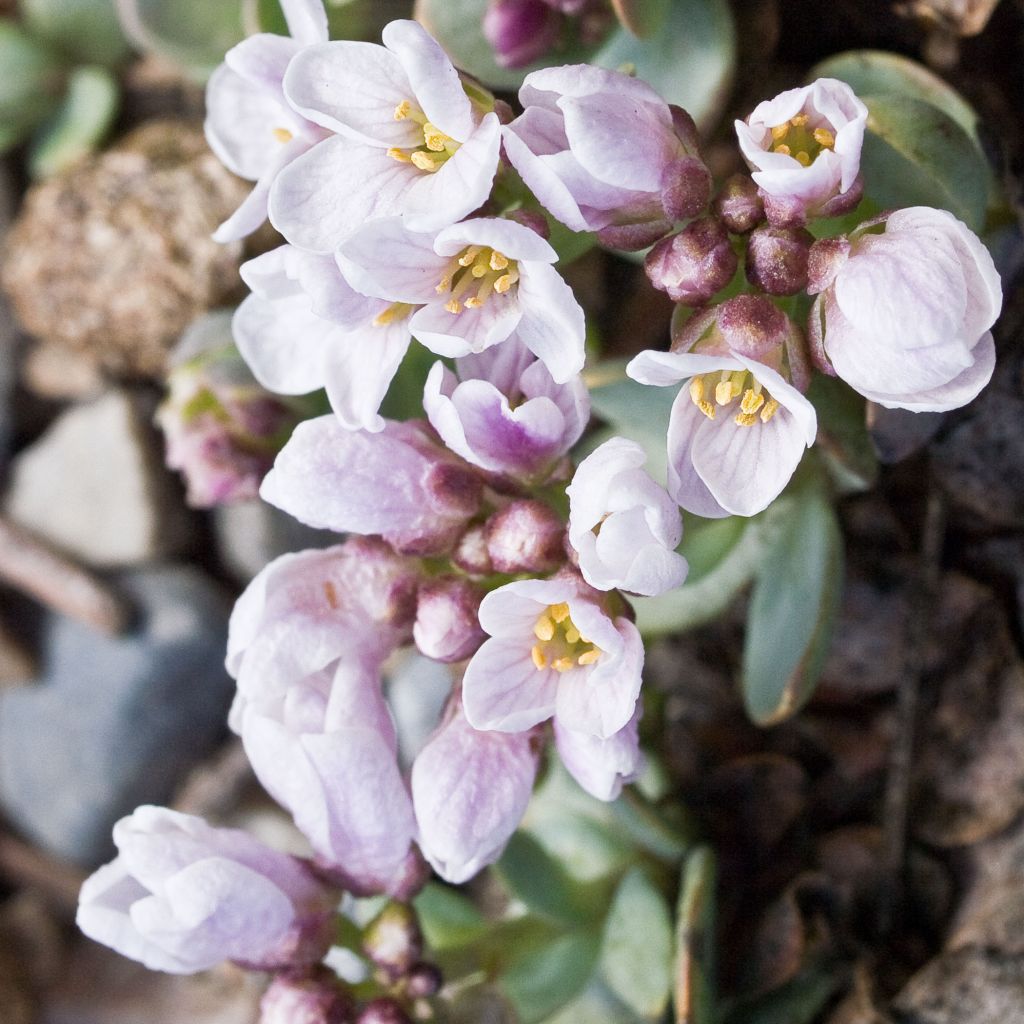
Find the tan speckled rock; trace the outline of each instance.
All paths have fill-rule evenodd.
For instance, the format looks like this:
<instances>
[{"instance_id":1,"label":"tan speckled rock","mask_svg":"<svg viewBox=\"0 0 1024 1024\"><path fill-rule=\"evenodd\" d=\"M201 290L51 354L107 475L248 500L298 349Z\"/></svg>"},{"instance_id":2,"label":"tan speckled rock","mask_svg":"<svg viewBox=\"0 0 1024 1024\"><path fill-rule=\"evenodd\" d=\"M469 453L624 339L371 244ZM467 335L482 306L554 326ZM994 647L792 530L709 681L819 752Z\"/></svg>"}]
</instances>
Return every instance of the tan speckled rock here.
<instances>
[{"instance_id":1,"label":"tan speckled rock","mask_svg":"<svg viewBox=\"0 0 1024 1024\"><path fill-rule=\"evenodd\" d=\"M239 204L251 186L228 173L209 150L199 127L177 121L155 121L130 134L118 146L32 189L7 240L2 276L4 286L24 327L39 338L71 347L83 353L109 373L130 377L162 376L166 354L188 324L207 309L233 301L245 293L237 276L244 244L219 245L210 234Z\"/></svg>"}]
</instances>

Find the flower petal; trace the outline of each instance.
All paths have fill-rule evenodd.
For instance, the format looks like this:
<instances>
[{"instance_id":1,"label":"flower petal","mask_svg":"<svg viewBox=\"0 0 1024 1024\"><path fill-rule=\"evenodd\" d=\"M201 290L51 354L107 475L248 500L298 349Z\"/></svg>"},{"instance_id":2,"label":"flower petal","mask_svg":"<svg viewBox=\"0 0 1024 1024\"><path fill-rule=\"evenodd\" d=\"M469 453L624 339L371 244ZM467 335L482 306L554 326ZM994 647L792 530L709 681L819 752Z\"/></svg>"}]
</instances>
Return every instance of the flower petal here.
<instances>
[{"instance_id":1,"label":"flower petal","mask_svg":"<svg viewBox=\"0 0 1024 1024\"><path fill-rule=\"evenodd\" d=\"M566 383L583 369L585 358L585 319L584 314L571 289L551 265L540 263L520 264L520 280L518 286L518 297L523 316L516 329L517 336L546 366L555 382Z\"/></svg>"},{"instance_id":2,"label":"flower petal","mask_svg":"<svg viewBox=\"0 0 1024 1024\"><path fill-rule=\"evenodd\" d=\"M476 729L506 732L521 732L549 718L554 712L560 689L561 675L552 669L537 669L530 657L531 644L520 638L497 637L487 640L468 663L463 682L463 699L467 721Z\"/></svg>"},{"instance_id":3,"label":"flower petal","mask_svg":"<svg viewBox=\"0 0 1024 1024\"><path fill-rule=\"evenodd\" d=\"M437 289L449 260L435 252L433 234L409 231L400 217L389 217L373 221L359 228L340 245L336 253L339 263L354 286L364 293L394 302L420 304L437 300Z\"/></svg>"}]
</instances>

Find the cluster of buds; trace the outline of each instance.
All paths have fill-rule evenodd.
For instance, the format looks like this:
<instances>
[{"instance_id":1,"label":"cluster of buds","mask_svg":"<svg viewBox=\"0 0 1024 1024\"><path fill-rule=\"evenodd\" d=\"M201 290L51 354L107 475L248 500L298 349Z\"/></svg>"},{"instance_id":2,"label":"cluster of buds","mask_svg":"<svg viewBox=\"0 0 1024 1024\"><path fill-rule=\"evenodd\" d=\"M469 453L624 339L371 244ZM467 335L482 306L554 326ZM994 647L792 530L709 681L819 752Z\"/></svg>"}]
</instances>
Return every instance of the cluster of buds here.
<instances>
[{"instance_id":1,"label":"cluster of buds","mask_svg":"<svg viewBox=\"0 0 1024 1024\"><path fill-rule=\"evenodd\" d=\"M814 369L836 374L873 401L911 409L948 409L972 399L993 371L992 327L1002 296L991 258L968 229L945 212L913 208L864 222L848 236L813 242L807 224L854 208L862 192L859 158L867 111L845 84L823 80L760 105L736 130L751 171L714 192L691 117L630 76L586 66L544 69L525 78L518 117L498 119L494 97L456 70L436 42L414 21L391 22L381 45L328 41L320 0L282 0L292 37L256 36L232 50L209 84L207 135L229 165L257 180L252 196L219 232L237 238L269 217L286 242L243 268L252 291L232 321L239 349L262 385L287 396L326 389L333 412L298 424L260 487L262 498L307 524L348 536L333 547L279 557L250 583L231 616L227 666L238 686L230 717L259 779L307 838L312 856L304 862L148 810L145 829L120 828L120 857L85 885L81 921L86 932L162 970L196 970L222 959L280 971L263 1008L268 1023L309 1010L313 1021L404 1022L440 985L406 909L390 907L367 931L363 951L375 965L379 992L361 1009L314 964L324 950L323 903L339 890L408 901L432 870L457 885L497 859L525 812L546 744L590 795L610 801L639 773L644 650L629 598L661 596L685 582L681 509L709 518L760 513L783 490L817 431L816 412L805 395ZM583 311L555 268L557 257L536 217L500 200L519 181L554 220L622 249L652 246L648 276L680 305L669 351L643 351L627 367L638 382L679 388L669 423L667 489L649 475L641 446L615 436L575 463L573 450L588 424ZM402 647L415 647L428 658L464 667L433 733L405 771L382 683L385 662ZM385 420L379 407L413 337L440 358L425 380L422 420ZM807 329L790 318L778 297L816 295ZM716 302L744 267L737 294Z\"/></svg>"}]
</instances>

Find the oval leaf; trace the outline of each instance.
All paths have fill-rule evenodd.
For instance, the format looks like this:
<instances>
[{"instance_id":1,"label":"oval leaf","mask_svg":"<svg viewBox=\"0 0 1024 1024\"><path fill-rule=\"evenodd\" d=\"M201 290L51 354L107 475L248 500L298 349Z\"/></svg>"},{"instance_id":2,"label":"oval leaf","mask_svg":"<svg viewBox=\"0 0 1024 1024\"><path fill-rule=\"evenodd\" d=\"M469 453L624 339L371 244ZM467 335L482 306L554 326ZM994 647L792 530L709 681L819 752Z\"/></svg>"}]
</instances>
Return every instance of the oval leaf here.
<instances>
[{"instance_id":1,"label":"oval leaf","mask_svg":"<svg viewBox=\"0 0 1024 1024\"><path fill-rule=\"evenodd\" d=\"M130 54L128 42L120 26L114 0L21 0L19 8L25 24L34 37L45 40L61 52L80 62L114 67L124 61Z\"/></svg>"},{"instance_id":2,"label":"oval leaf","mask_svg":"<svg viewBox=\"0 0 1024 1024\"><path fill-rule=\"evenodd\" d=\"M683 869L681 891L677 910L676 951L674 983L675 1024L711 1024L715 1019L714 993L715 929L715 891L717 872L713 850L703 845L694 850L687 859Z\"/></svg>"},{"instance_id":3,"label":"oval leaf","mask_svg":"<svg viewBox=\"0 0 1024 1024\"><path fill-rule=\"evenodd\" d=\"M947 209L977 232L983 228L988 195L988 167L973 141L964 129L946 113L924 101L891 95L861 96L869 111L861 164L867 196L884 208L920 205Z\"/></svg>"},{"instance_id":4,"label":"oval leaf","mask_svg":"<svg viewBox=\"0 0 1024 1024\"><path fill-rule=\"evenodd\" d=\"M49 49L32 38L10 19L0 18L0 68L4 69L0 77L0 151L16 144L54 109L57 103L62 81L62 68L59 60Z\"/></svg>"},{"instance_id":5,"label":"oval leaf","mask_svg":"<svg viewBox=\"0 0 1024 1024\"><path fill-rule=\"evenodd\" d=\"M621 24L634 35L642 39L649 38L661 29L672 0L611 0L612 6Z\"/></svg>"},{"instance_id":6,"label":"oval leaf","mask_svg":"<svg viewBox=\"0 0 1024 1024\"><path fill-rule=\"evenodd\" d=\"M748 714L759 725L770 725L789 717L810 697L826 657L841 596L843 555L842 538L833 508L820 488L811 486L797 492L774 543L760 563L748 613L743 659L742 688Z\"/></svg>"},{"instance_id":7,"label":"oval leaf","mask_svg":"<svg viewBox=\"0 0 1024 1024\"><path fill-rule=\"evenodd\" d=\"M552 920L568 923L578 923L598 912L598 908L579 898L580 891L577 885L566 873L559 862L552 858L538 841L522 830L514 834L495 868L510 892L517 897L534 913Z\"/></svg>"},{"instance_id":8,"label":"oval leaf","mask_svg":"<svg viewBox=\"0 0 1024 1024\"><path fill-rule=\"evenodd\" d=\"M537 948L531 949L512 961L505 972L500 985L515 1007L522 1024L534 1024L547 1018L576 997L587 985L598 959L601 944L595 935L584 933L574 933L558 937Z\"/></svg>"}]
</instances>

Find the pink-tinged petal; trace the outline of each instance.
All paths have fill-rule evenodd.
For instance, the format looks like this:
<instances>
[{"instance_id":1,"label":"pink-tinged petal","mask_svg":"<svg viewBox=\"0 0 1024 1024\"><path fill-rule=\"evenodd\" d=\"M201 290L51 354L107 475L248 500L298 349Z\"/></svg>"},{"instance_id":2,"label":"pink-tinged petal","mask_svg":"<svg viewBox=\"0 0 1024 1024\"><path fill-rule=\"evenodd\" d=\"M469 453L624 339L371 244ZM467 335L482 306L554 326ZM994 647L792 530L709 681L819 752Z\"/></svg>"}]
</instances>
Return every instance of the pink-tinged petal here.
<instances>
[{"instance_id":1,"label":"pink-tinged petal","mask_svg":"<svg viewBox=\"0 0 1024 1024\"><path fill-rule=\"evenodd\" d=\"M302 289L294 275L289 274L292 247L284 244L257 256L243 263L239 269L240 276L253 293L259 297L270 300L293 297L302 293Z\"/></svg>"},{"instance_id":2,"label":"pink-tinged petal","mask_svg":"<svg viewBox=\"0 0 1024 1024\"><path fill-rule=\"evenodd\" d=\"M565 97L558 102L565 119L565 131L573 154L587 171L599 180L616 187L639 191L659 192L665 168L678 154L680 146L673 133L671 115L665 102L645 103L627 96L602 93L575 98Z\"/></svg>"},{"instance_id":3,"label":"pink-tinged petal","mask_svg":"<svg viewBox=\"0 0 1024 1024\"><path fill-rule=\"evenodd\" d=\"M417 22L409 20L395 20L384 27L382 34L383 44L397 56L412 86L413 97L429 121L450 137L458 141L467 140L474 129L472 105L463 88L461 79L442 48Z\"/></svg>"},{"instance_id":4,"label":"pink-tinged petal","mask_svg":"<svg viewBox=\"0 0 1024 1024\"><path fill-rule=\"evenodd\" d=\"M524 107L544 102L543 94L552 93L576 98L596 94L622 97L636 102L656 105L664 102L653 88L638 78L617 71L613 71L586 64L572 65L544 68L527 75L520 91L520 98Z\"/></svg>"},{"instance_id":5,"label":"pink-tinged petal","mask_svg":"<svg viewBox=\"0 0 1024 1024\"><path fill-rule=\"evenodd\" d=\"M603 738L611 736L625 726L633 715L641 686L644 655L642 640L635 626L624 617L615 621L615 627L621 638L621 649L616 656L605 656L591 666L576 667L562 673L558 681L555 717L564 727ZM591 635L591 631L574 613L573 620L585 636L600 647L600 639Z\"/></svg>"},{"instance_id":6,"label":"pink-tinged petal","mask_svg":"<svg viewBox=\"0 0 1024 1024\"><path fill-rule=\"evenodd\" d=\"M456 315L447 310L442 301L436 301L423 307L413 315L410 325L413 335L427 348L440 356L459 357L474 352L481 352L506 340L521 322L522 312L514 292L503 295L492 294L482 306L477 308L463 308Z\"/></svg>"},{"instance_id":7,"label":"pink-tinged petal","mask_svg":"<svg viewBox=\"0 0 1024 1024\"><path fill-rule=\"evenodd\" d=\"M828 198L841 192L842 162L836 153L824 149L807 168L800 164L793 157L781 155L786 162L785 166L771 167L752 172L752 178L758 186L770 195L797 200L807 204L824 203ZM765 165L769 161L763 157L760 162ZM781 154L770 154L777 157Z\"/></svg>"},{"instance_id":8,"label":"pink-tinged petal","mask_svg":"<svg viewBox=\"0 0 1024 1024\"><path fill-rule=\"evenodd\" d=\"M328 20L322 0L281 0L281 6L292 38L305 46L327 41L328 37Z\"/></svg>"},{"instance_id":9,"label":"pink-tinged petal","mask_svg":"<svg viewBox=\"0 0 1024 1024\"><path fill-rule=\"evenodd\" d=\"M816 438L817 428L817 416L813 405L790 383L770 367L739 354L736 358L741 366L751 372L754 376L768 391L795 419L807 447L811 446Z\"/></svg>"},{"instance_id":10,"label":"pink-tinged petal","mask_svg":"<svg viewBox=\"0 0 1024 1024\"><path fill-rule=\"evenodd\" d=\"M521 732L549 718L554 712L563 676L551 669L537 669L530 656L531 644L521 639L498 637L486 641L467 666L463 682L463 699L467 721L476 729L506 732Z\"/></svg>"},{"instance_id":11,"label":"pink-tinged petal","mask_svg":"<svg viewBox=\"0 0 1024 1024\"><path fill-rule=\"evenodd\" d=\"M718 501L695 468L694 459L698 431L703 429L707 418L691 400L688 391L684 388L678 395L672 406L667 437L668 463L667 491L683 509L701 517L710 519L727 517L730 513Z\"/></svg>"},{"instance_id":12,"label":"pink-tinged petal","mask_svg":"<svg viewBox=\"0 0 1024 1024\"><path fill-rule=\"evenodd\" d=\"M373 221L359 228L340 245L336 252L337 259L349 281L362 292L392 302L419 304L437 300L437 287L443 276L449 260L435 252L433 234L409 231L400 217L390 217Z\"/></svg>"},{"instance_id":13,"label":"pink-tinged petal","mask_svg":"<svg viewBox=\"0 0 1024 1024\"><path fill-rule=\"evenodd\" d=\"M680 354L650 350L644 350L627 363L626 372L628 377L642 384L662 387L673 385L697 372L690 369L688 362L680 359Z\"/></svg>"},{"instance_id":14,"label":"pink-tinged petal","mask_svg":"<svg viewBox=\"0 0 1024 1024\"><path fill-rule=\"evenodd\" d=\"M396 211L403 214L409 227L418 231L430 231L446 227L471 214L486 202L490 195L499 160L501 144L501 125L496 115L492 113L486 115L453 156L436 173L418 173L413 186L403 195L401 209Z\"/></svg>"},{"instance_id":15,"label":"pink-tinged petal","mask_svg":"<svg viewBox=\"0 0 1024 1024\"><path fill-rule=\"evenodd\" d=\"M749 116L747 120L752 125L772 127L783 123L802 112L811 93L811 86L802 86L782 92L770 100L763 101L756 106Z\"/></svg>"},{"instance_id":16,"label":"pink-tinged petal","mask_svg":"<svg viewBox=\"0 0 1024 1024\"><path fill-rule=\"evenodd\" d=\"M514 637L530 636L538 618L550 604L556 604L566 601L574 592L573 587L560 580L530 579L511 583L487 594L480 606L479 618L482 628L491 636Z\"/></svg>"},{"instance_id":17,"label":"pink-tinged petal","mask_svg":"<svg viewBox=\"0 0 1024 1024\"><path fill-rule=\"evenodd\" d=\"M509 395L519 387L520 379L529 366L534 363L535 358L526 347L513 337L501 345L493 347L482 353L466 355L458 360L456 364L460 380L480 379L488 381L504 394ZM534 397L533 391L528 397Z\"/></svg>"},{"instance_id":18,"label":"pink-tinged petal","mask_svg":"<svg viewBox=\"0 0 1024 1024\"><path fill-rule=\"evenodd\" d=\"M628 592L645 596L657 596L682 585L689 570L686 559L656 536L646 510L638 506L627 511L614 513L606 520L594 542L594 559L598 572L591 571L581 552L580 569L588 583L600 589L620 588ZM678 510L672 505L678 523Z\"/></svg>"},{"instance_id":19,"label":"pink-tinged petal","mask_svg":"<svg viewBox=\"0 0 1024 1024\"><path fill-rule=\"evenodd\" d=\"M452 257L468 246L479 245L497 250L510 259L518 261L523 260L554 264L558 258L557 253L536 231L514 221L498 218L474 218L454 225L439 232L434 243L434 250L442 257Z\"/></svg>"},{"instance_id":20,"label":"pink-tinged petal","mask_svg":"<svg viewBox=\"0 0 1024 1024\"><path fill-rule=\"evenodd\" d=\"M634 781L642 766L643 758L639 748L638 724L641 708L638 701L636 712L627 725L610 737L603 739L586 733L568 729L556 718L554 724L555 744L562 762L573 777L586 792L600 800L609 802L618 798L624 784Z\"/></svg>"},{"instance_id":21,"label":"pink-tinged petal","mask_svg":"<svg viewBox=\"0 0 1024 1024\"><path fill-rule=\"evenodd\" d=\"M806 445L806 435L800 421L784 406L780 407L770 421L749 427L738 426L729 416L701 427L695 441L692 454L693 466L720 505L734 515L751 516L763 511L783 490L799 463Z\"/></svg>"},{"instance_id":22,"label":"pink-tinged petal","mask_svg":"<svg viewBox=\"0 0 1024 1024\"><path fill-rule=\"evenodd\" d=\"M517 336L546 366L555 382L566 383L583 369L585 358L585 319L584 314L571 289L552 266L540 263L520 264L520 280L518 286L518 298L522 311L522 317L516 329Z\"/></svg>"},{"instance_id":23,"label":"pink-tinged petal","mask_svg":"<svg viewBox=\"0 0 1024 1024\"><path fill-rule=\"evenodd\" d=\"M342 328L309 312L309 298L303 295L272 301L253 294L246 298L235 313L232 322L232 330L238 349L256 378L265 388L280 394L306 394L324 386L324 362L339 344L344 335Z\"/></svg>"},{"instance_id":24,"label":"pink-tinged petal","mask_svg":"<svg viewBox=\"0 0 1024 1024\"><path fill-rule=\"evenodd\" d=\"M289 255L289 272L294 276L309 299L311 311L317 316L337 324L347 330L354 330L373 320L387 306L383 302L355 289L342 273L336 261L331 257L307 252L293 248Z\"/></svg>"},{"instance_id":25,"label":"pink-tinged petal","mask_svg":"<svg viewBox=\"0 0 1024 1024\"><path fill-rule=\"evenodd\" d=\"M498 858L525 812L535 779L537 763L529 733L509 734L474 730L460 713L439 729L416 758L412 771L411 784L419 831L419 842L425 856L441 877L453 884L462 884Z\"/></svg>"},{"instance_id":26,"label":"pink-tinged petal","mask_svg":"<svg viewBox=\"0 0 1024 1024\"><path fill-rule=\"evenodd\" d=\"M556 383L545 365L538 360L528 367L521 376L520 387L523 395L529 400L545 397L550 399L562 413L564 426L561 442L561 452L568 452L579 439L589 422L590 416L589 392L581 377L575 377L563 385ZM504 348L512 343L506 342Z\"/></svg>"},{"instance_id":27,"label":"pink-tinged petal","mask_svg":"<svg viewBox=\"0 0 1024 1024\"><path fill-rule=\"evenodd\" d=\"M418 146L423 144L422 128L411 118L396 120L395 112L399 104L413 99L412 88L400 63L394 55L379 45L354 41L335 41L307 47L293 59L284 78L284 92L292 106L305 118L345 137L377 148Z\"/></svg>"},{"instance_id":28,"label":"pink-tinged petal","mask_svg":"<svg viewBox=\"0 0 1024 1024\"><path fill-rule=\"evenodd\" d=\"M384 420L379 414L379 408L408 350L411 338L407 319L382 326L367 326L338 339L338 343L324 359L324 384L333 410L346 429L378 432L384 428Z\"/></svg>"},{"instance_id":29,"label":"pink-tinged petal","mask_svg":"<svg viewBox=\"0 0 1024 1024\"><path fill-rule=\"evenodd\" d=\"M279 173L270 192L269 211L271 222L292 244L319 253L330 253L367 219L401 215L405 197L423 176L413 165L390 159L384 149L335 136L319 143Z\"/></svg>"},{"instance_id":30,"label":"pink-tinged petal","mask_svg":"<svg viewBox=\"0 0 1024 1024\"><path fill-rule=\"evenodd\" d=\"M267 33L261 33L249 37L226 52L224 59L225 65L248 82L250 87L249 93L254 99L257 86L276 97L278 104L286 107L282 85L283 79L289 63L302 47L293 39Z\"/></svg>"}]
</instances>

